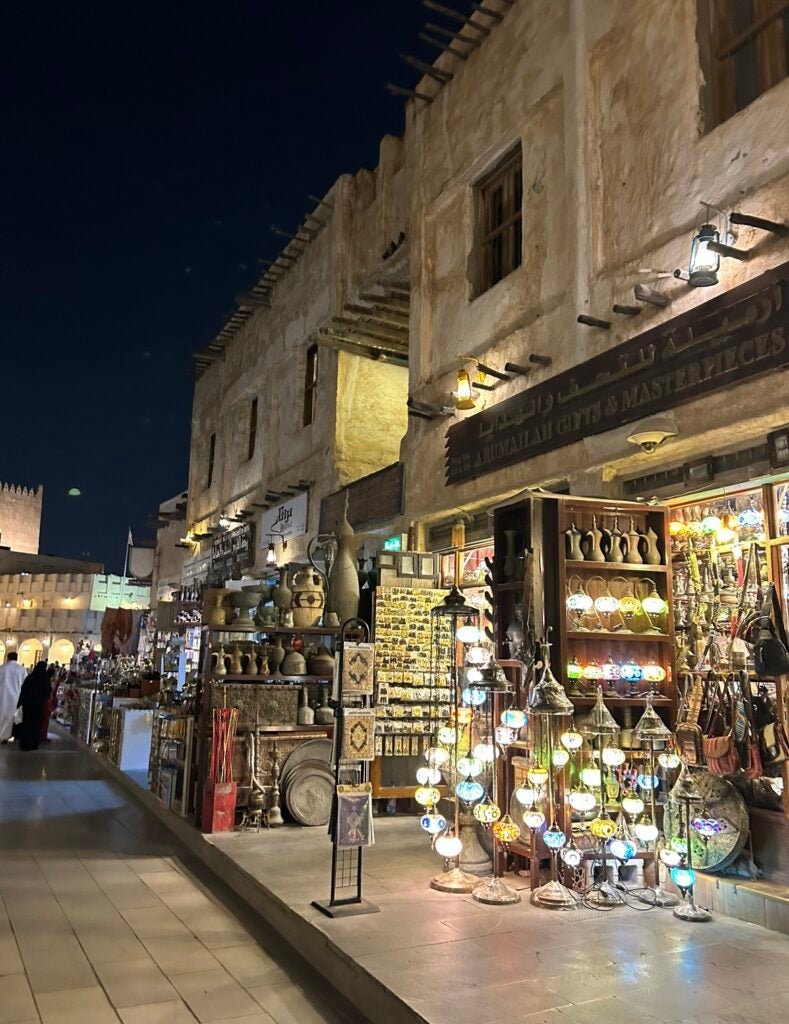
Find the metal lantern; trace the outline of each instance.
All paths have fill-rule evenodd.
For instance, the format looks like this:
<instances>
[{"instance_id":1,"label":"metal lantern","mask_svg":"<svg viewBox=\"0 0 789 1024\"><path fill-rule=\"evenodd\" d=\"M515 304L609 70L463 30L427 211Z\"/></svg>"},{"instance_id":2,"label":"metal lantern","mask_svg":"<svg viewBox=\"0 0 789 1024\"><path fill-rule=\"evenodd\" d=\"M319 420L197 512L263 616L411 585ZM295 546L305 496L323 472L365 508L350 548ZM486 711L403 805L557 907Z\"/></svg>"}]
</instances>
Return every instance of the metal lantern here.
<instances>
[{"instance_id":1,"label":"metal lantern","mask_svg":"<svg viewBox=\"0 0 789 1024\"><path fill-rule=\"evenodd\" d=\"M692 242L689 266L689 284L693 287L708 287L718 284L718 272L720 265L720 255L709 249L709 242L720 243L720 234L716 226L710 223L705 223L697 230Z\"/></svg>"}]
</instances>

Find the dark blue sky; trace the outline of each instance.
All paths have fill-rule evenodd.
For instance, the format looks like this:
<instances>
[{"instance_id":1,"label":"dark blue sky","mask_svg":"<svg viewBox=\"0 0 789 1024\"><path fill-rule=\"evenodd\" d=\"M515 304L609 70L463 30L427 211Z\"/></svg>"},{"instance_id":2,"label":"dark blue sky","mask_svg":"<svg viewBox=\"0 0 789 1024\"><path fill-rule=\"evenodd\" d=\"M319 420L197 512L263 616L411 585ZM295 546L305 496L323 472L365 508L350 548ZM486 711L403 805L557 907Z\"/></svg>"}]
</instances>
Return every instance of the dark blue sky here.
<instances>
[{"instance_id":1,"label":"dark blue sky","mask_svg":"<svg viewBox=\"0 0 789 1024\"><path fill-rule=\"evenodd\" d=\"M68 3L9 0L1 5L0 70L4 151L0 166L0 319L2 333L4 437L0 459L0 479L45 487L42 552L91 557L120 572L128 524L140 539L153 536L145 523L160 502L186 487L192 382L191 354L209 341L232 308L234 296L251 286L281 246L270 225L293 229L310 207L306 193L321 195L340 173L376 164L379 136L403 131L403 101L386 94L386 80L408 85L416 78L397 58L400 51L431 57L416 38L428 15L418 0L290 3L282 0L247 2ZM68 498L69 487L81 488L81 498Z\"/></svg>"}]
</instances>

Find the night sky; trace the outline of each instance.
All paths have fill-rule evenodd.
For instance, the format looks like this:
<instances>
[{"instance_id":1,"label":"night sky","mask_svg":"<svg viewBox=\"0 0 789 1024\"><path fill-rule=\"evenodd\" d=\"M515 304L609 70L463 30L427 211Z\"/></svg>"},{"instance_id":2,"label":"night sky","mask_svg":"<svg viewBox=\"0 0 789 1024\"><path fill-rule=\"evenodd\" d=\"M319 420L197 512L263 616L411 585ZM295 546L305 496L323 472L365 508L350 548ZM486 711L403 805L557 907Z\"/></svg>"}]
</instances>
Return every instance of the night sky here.
<instances>
[{"instance_id":1,"label":"night sky","mask_svg":"<svg viewBox=\"0 0 789 1024\"><path fill-rule=\"evenodd\" d=\"M429 59L435 54L416 38L426 20L442 20L415 0L322 2L64 3L11 0L3 4L0 55L4 152L0 167L0 303L2 326L4 440L0 457L0 480L45 487L41 552L103 561L110 571L121 571L128 525L137 540L154 540L148 520L160 502L186 489L192 385L191 354L211 341L238 294L252 286L284 242L271 233L271 224L292 231L311 207L306 194L322 195L340 173L376 165L379 137L403 130L403 100L387 95L386 81L412 86L416 76L397 57L401 51Z\"/></svg>"}]
</instances>

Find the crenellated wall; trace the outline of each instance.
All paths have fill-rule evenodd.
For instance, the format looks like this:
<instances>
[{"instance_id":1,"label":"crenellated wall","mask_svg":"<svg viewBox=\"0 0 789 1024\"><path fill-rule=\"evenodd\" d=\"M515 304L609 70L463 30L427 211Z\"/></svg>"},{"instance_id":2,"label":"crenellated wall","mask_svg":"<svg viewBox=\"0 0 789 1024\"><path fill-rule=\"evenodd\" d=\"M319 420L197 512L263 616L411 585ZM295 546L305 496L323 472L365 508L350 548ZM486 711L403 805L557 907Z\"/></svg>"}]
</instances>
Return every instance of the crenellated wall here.
<instances>
[{"instance_id":1,"label":"crenellated wall","mask_svg":"<svg viewBox=\"0 0 789 1024\"><path fill-rule=\"evenodd\" d=\"M38 554L43 497L43 486L39 485L36 489L8 483L0 483L0 546L10 548L11 551L32 554Z\"/></svg>"}]
</instances>

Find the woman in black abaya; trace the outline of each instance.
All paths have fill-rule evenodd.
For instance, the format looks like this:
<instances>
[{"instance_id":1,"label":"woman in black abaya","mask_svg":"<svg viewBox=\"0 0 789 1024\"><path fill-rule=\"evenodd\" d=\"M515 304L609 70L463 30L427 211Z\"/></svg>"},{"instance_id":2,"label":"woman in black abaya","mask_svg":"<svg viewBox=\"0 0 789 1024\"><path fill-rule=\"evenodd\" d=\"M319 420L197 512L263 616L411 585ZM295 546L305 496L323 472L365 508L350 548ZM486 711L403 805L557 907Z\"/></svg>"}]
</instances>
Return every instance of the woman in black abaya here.
<instances>
[{"instance_id":1,"label":"woman in black abaya","mask_svg":"<svg viewBox=\"0 0 789 1024\"><path fill-rule=\"evenodd\" d=\"M23 682L17 706L22 709L22 723L16 727L15 733L18 739L19 749L25 751L38 749L45 710L51 697L52 689L46 663L41 660Z\"/></svg>"}]
</instances>

